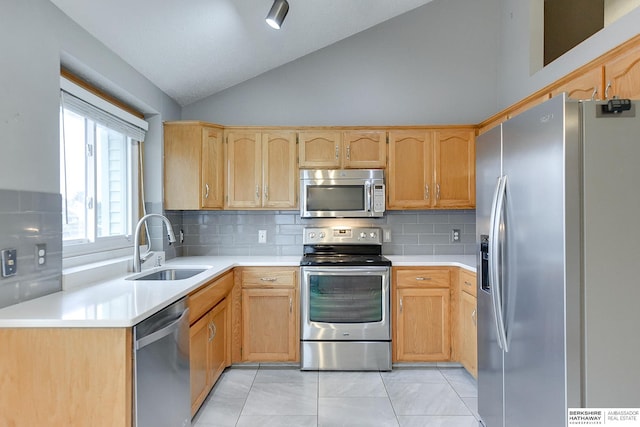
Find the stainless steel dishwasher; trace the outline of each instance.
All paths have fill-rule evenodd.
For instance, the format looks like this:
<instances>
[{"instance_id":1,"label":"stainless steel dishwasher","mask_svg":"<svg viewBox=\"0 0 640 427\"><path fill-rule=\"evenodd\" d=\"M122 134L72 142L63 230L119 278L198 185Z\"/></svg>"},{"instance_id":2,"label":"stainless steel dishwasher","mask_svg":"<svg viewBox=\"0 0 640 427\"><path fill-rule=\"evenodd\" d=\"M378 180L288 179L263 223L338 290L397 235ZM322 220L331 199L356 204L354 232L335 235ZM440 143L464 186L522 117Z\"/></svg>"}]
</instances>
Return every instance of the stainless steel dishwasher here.
<instances>
[{"instance_id":1,"label":"stainless steel dishwasher","mask_svg":"<svg viewBox=\"0 0 640 427\"><path fill-rule=\"evenodd\" d=\"M189 354L189 322L186 298L183 298L133 327L134 351L134 417L135 427L183 427L191 425Z\"/></svg>"}]
</instances>

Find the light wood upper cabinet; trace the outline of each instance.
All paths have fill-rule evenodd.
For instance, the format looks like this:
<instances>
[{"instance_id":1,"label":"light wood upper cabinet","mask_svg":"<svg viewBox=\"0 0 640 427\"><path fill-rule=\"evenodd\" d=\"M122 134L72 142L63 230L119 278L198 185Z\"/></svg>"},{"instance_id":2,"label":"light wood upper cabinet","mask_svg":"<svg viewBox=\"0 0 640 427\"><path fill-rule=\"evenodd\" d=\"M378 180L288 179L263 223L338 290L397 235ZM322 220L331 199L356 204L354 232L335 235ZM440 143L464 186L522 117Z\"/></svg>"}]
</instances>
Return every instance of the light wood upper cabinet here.
<instances>
[{"instance_id":1,"label":"light wood upper cabinet","mask_svg":"<svg viewBox=\"0 0 640 427\"><path fill-rule=\"evenodd\" d=\"M227 135L226 153L227 167L227 190L225 207L232 208L256 208L262 206L262 198L261 194L262 188L262 171L261 134L257 132L234 132Z\"/></svg>"},{"instance_id":2,"label":"light wood upper cabinet","mask_svg":"<svg viewBox=\"0 0 640 427\"><path fill-rule=\"evenodd\" d=\"M164 209L182 210L219 209L223 207L224 171L224 156L222 132L222 127L201 122L165 122L164 127Z\"/></svg>"},{"instance_id":3,"label":"light wood upper cabinet","mask_svg":"<svg viewBox=\"0 0 640 427\"><path fill-rule=\"evenodd\" d=\"M298 132L299 148L299 160L300 168L313 169L359 168L366 169L386 168L386 131L376 130L358 130L334 131L326 130L324 131L302 131Z\"/></svg>"},{"instance_id":4,"label":"light wood upper cabinet","mask_svg":"<svg viewBox=\"0 0 640 427\"><path fill-rule=\"evenodd\" d=\"M227 191L225 207L232 209L268 208L281 209L295 209L297 205L297 193L298 171L296 164L296 145L295 132L231 132L227 134Z\"/></svg>"},{"instance_id":5,"label":"light wood upper cabinet","mask_svg":"<svg viewBox=\"0 0 640 427\"><path fill-rule=\"evenodd\" d=\"M354 130L343 132L342 141L343 150L342 157L343 162L342 165L344 168L383 169L386 167L386 158L387 148L385 131L358 131Z\"/></svg>"},{"instance_id":6,"label":"light wood upper cabinet","mask_svg":"<svg viewBox=\"0 0 640 427\"><path fill-rule=\"evenodd\" d=\"M387 179L388 209L434 209L443 208L450 209L475 207L475 135L473 129L427 130L417 131L390 131L389 136L389 162Z\"/></svg>"},{"instance_id":7,"label":"light wood upper cabinet","mask_svg":"<svg viewBox=\"0 0 640 427\"><path fill-rule=\"evenodd\" d=\"M279 361L297 361L299 357L299 328L297 270L292 268L244 268L241 270L242 302L242 361L249 361L274 362Z\"/></svg>"},{"instance_id":8,"label":"light wood upper cabinet","mask_svg":"<svg viewBox=\"0 0 640 427\"><path fill-rule=\"evenodd\" d=\"M435 195L431 200L433 207L446 208L475 208L475 135L473 130L448 130L446 131L436 131L434 139L434 179Z\"/></svg>"},{"instance_id":9,"label":"light wood upper cabinet","mask_svg":"<svg viewBox=\"0 0 640 427\"><path fill-rule=\"evenodd\" d=\"M341 162L341 154L342 136L340 131L298 131L299 157L299 167L310 169L325 169L340 168Z\"/></svg>"},{"instance_id":10,"label":"light wood upper cabinet","mask_svg":"<svg viewBox=\"0 0 640 427\"><path fill-rule=\"evenodd\" d=\"M605 63L604 68L604 79L607 87L605 90L606 98L610 99L615 96L622 98L636 99L640 98L640 45L636 45L618 55L613 59Z\"/></svg>"},{"instance_id":11,"label":"light wood upper cabinet","mask_svg":"<svg viewBox=\"0 0 640 427\"><path fill-rule=\"evenodd\" d=\"M594 68L580 75L575 76L565 83L561 84L552 90L551 97L555 96L566 91L569 98L577 100L604 99L603 72L603 67L594 67Z\"/></svg>"},{"instance_id":12,"label":"light wood upper cabinet","mask_svg":"<svg viewBox=\"0 0 640 427\"><path fill-rule=\"evenodd\" d=\"M431 178L433 174L433 163L432 159L433 145L433 132L425 130L421 131L395 131L389 132L389 160L386 186L388 195L388 209L412 209L425 208L431 206L432 191L431 186Z\"/></svg>"},{"instance_id":13,"label":"light wood upper cabinet","mask_svg":"<svg viewBox=\"0 0 640 427\"><path fill-rule=\"evenodd\" d=\"M451 354L450 308L450 270L446 268L393 268L394 308L394 321L395 327L393 340L394 350L394 361L417 362L440 361L449 361Z\"/></svg>"},{"instance_id":14,"label":"light wood upper cabinet","mask_svg":"<svg viewBox=\"0 0 640 427\"><path fill-rule=\"evenodd\" d=\"M262 133L262 140L263 168L262 174L263 190L263 201L262 206L266 208L289 209L297 207L297 191L299 178L296 157L296 144L295 133L290 132L286 133Z\"/></svg>"}]
</instances>

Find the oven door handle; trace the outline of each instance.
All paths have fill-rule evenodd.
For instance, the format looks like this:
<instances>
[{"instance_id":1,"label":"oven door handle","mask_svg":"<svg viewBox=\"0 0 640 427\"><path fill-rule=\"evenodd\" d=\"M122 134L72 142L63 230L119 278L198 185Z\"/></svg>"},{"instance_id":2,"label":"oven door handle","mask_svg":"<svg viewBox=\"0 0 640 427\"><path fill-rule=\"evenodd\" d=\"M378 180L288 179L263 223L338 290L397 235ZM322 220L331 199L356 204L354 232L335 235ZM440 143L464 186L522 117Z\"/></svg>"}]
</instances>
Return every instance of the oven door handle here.
<instances>
[{"instance_id":1,"label":"oven door handle","mask_svg":"<svg viewBox=\"0 0 640 427\"><path fill-rule=\"evenodd\" d=\"M302 267L302 274L311 274L329 276L335 275L342 276L351 274L356 275L365 273L377 275L382 273L389 274L389 267L385 266L375 266L351 266L329 267L307 266Z\"/></svg>"}]
</instances>

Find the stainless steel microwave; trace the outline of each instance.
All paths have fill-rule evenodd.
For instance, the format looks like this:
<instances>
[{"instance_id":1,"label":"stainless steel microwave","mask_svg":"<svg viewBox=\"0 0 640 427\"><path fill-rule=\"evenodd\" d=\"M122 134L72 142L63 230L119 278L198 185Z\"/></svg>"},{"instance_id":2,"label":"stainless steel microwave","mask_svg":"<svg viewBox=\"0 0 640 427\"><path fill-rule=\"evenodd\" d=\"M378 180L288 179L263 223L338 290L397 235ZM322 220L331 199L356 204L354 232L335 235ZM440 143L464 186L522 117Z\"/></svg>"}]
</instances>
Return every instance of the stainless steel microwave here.
<instances>
[{"instance_id":1,"label":"stainless steel microwave","mask_svg":"<svg viewBox=\"0 0 640 427\"><path fill-rule=\"evenodd\" d=\"M351 170L300 170L300 202L302 218L345 218L382 217L385 211L386 204L385 200L386 196L384 178L384 171L379 169L366 170L358 169Z\"/></svg>"}]
</instances>

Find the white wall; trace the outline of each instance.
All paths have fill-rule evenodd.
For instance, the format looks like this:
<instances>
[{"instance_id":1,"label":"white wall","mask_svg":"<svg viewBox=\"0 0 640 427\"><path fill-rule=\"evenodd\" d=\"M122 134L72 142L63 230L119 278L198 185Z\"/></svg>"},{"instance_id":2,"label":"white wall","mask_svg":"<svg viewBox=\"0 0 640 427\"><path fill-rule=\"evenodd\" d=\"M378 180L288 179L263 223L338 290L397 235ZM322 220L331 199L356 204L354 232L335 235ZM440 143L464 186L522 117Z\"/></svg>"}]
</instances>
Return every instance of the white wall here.
<instances>
[{"instance_id":1,"label":"white wall","mask_svg":"<svg viewBox=\"0 0 640 427\"><path fill-rule=\"evenodd\" d=\"M436 0L426 5L229 89L183 108L182 119L195 119L230 125L395 125L462 123L477 123L495 112L497 103L496 84L498 46L497 15L498 0Z\"/></svg>"},{"instance_id":2,"label":"white wall","mask_svg":"<svg viewBox=\"0 0 640 427\"><path fill-rule=\"evenodd\" d=\"M541 38L542 34L539 27L543 0L500 0L500 53L498 61L499 66L498 101L499 108L503 109L542 88L636 35L640 32L640 9L634 10L597 33L542 69L532 65L532 61L537 61L533 52L536 47L535 39L532 44L531 33ZM539 64L543 63L540 57Z\"/></svg>"},{"instance_id":3,"label":"white wall","mask_svg":"<svg viewBox=\"0 0 640 427\"><path fill-rule=\"evenodd\" d=\"M129 102L145 114L162 118L153 120L147 144L149 150L162 152L161 120L177 120L180 116L180 107L165 94L71 20L48 0L3 0L0 9L0 49L3 64L0 68L0 188L59 193L59 78L61 61L70 69ZM160 178L149 189L151 198L161 201L162 193ZM161 177L161 165L153 165L149 173Z\"/></svg>"}]
</instances>

